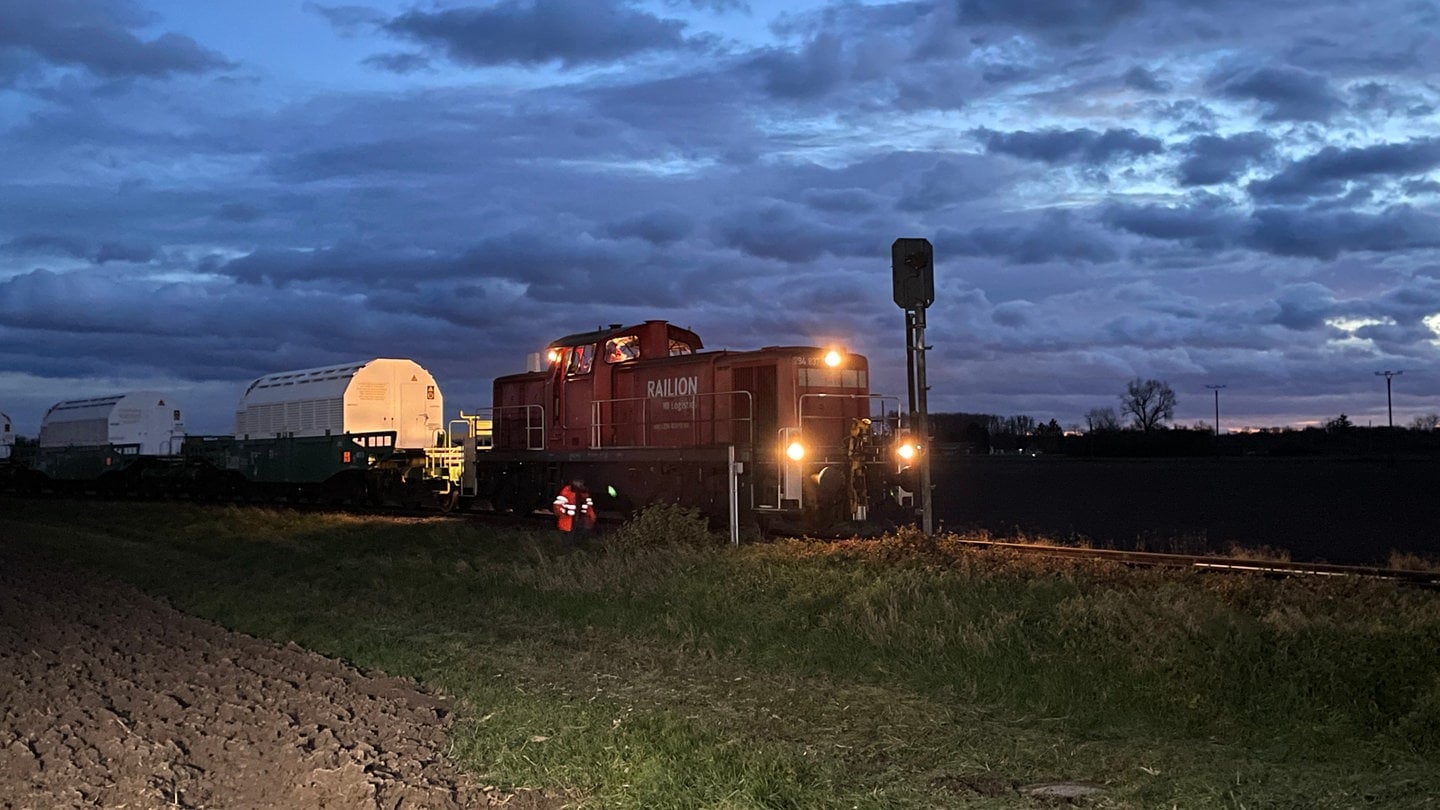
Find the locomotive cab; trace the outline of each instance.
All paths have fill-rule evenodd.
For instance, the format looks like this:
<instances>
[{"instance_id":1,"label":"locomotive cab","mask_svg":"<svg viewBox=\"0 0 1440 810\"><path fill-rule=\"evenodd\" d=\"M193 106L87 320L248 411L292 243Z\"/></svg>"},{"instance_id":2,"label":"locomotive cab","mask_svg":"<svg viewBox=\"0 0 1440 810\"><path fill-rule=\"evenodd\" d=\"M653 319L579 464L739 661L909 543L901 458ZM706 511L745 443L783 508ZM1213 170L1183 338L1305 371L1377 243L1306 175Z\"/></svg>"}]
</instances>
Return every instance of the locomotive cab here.
<instances>
[{"instance_id":1,"label":"locomotive cab","mask_svg":"<svg viewBox=\"0 0 1440 810\"><path fill-rule=\"evenodd\" d=\"M596 434L598 402L612 405L599 414L602 423L613 411L617 369L628 364L696 354L704 345L694 332L657 320L626 328L618 325L563 337L550 343L531 372L496 378L493 385L492 410L493 421L492 448L500 450L579 450L614 443L613 434L608 442Z\"/></svg>"},{"instance_id":2,"label":"locomotive cab","mask_svg":"<svg viewBox=\"0 0 1440 810\"><path fill-rule=\"evenodd\" d=\"M617 441L614 430L603 430L608 425L614 427L614 408L617 392L631 393L623 383L617 388L617 376L626 377L624 365L693 355L704 347L696 333L662 321L653 320L626 329L613 324L610 328L564 337L547 347L546 357L549 362L546 384L550 418L547 446L553 449L593 448L605 444L613 446Z\"/></svg>"}]
</instances>

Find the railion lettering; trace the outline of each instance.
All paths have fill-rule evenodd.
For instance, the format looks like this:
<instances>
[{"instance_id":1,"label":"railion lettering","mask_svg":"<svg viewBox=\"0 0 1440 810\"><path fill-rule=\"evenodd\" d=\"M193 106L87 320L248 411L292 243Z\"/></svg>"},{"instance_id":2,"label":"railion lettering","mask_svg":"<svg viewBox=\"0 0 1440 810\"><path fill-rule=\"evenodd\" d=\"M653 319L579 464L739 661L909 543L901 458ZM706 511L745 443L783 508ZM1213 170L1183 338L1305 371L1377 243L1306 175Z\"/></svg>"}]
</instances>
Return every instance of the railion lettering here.
<instances>
[{"instance_id":1,"label":"railion lettering","mask_svg":"<svg viewBox=\"0 0 1440 810\"><path fill-rule=\"evenodd\" d=\"M698 377L693 375L688 377L678 377L647 381L647 397L652 398L694 396L698 391Z\"/></svg>"}]
</instances>

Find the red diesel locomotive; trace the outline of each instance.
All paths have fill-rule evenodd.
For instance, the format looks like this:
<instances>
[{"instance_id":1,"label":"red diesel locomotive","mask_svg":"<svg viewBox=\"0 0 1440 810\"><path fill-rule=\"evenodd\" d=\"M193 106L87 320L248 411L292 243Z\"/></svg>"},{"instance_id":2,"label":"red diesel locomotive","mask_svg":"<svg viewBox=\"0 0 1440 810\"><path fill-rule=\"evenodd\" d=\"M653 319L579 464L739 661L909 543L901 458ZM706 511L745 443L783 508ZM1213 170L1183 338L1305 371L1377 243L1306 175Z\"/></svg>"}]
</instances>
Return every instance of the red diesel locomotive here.
<instances>
[{"instance_id":1,"label":"red diesel locomotive","mask_svg":"<svg viewBox=\"0 0 1440 810\"><path fill-rule=\"evenodd\" d=\"M628 328L619 325L560 338L531 360L530 371L496 378L490 412L464 416L473 438L467 442L459 496L499 510L527 511L545 507L565 480L584 478L604 510L624 514L649 503L667 501L695 507L716 518L737 511L763 525L803 517L803 527L817 529L839 522L897 518L908 501L899 454L914 451L898 428L898 400L871 393L865 356L811 346L768 347L751 351L706 351L694 332L654 319Z\"/></svg>"}]
</instances>

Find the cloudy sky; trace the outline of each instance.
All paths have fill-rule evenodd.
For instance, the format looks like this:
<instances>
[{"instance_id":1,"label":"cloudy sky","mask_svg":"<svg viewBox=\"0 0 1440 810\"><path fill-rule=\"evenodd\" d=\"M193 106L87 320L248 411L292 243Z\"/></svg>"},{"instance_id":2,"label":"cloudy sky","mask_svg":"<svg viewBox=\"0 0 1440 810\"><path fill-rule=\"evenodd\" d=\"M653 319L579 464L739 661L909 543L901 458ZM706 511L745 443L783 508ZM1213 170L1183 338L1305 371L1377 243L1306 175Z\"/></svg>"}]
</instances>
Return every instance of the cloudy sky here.
<instances>
[{"instance_id":1,"label":"cloudy sky","mask_svg":"<svg viewBox=\"0 0 1440 810\"><path fill-rule=\"evenodd\" d=\"M1216 384L1226 427L1311 424L1346 412L1358 425L1386 423L1385 370L1394 370L1395 423L1440 410L1440 9L1436 0L938 0L893 3L820 0L396 0L351 4L273 0L0 0L0 409L32 436L46 407L62 398L159 387L184 402L192 431L228 433L243 384L264 373L381 356L413 357L440 379L450 411L487 406L491 377L523 369L525 356L559 334L661 317L696 330L712 349L839 341L871 357L874 387L904 397L904 315L891 299L890 245L896 237L928 237L937 250L936 301L928 311L932 410L1024 414L1076 425L1090 408L1114 405L1129 378L1162 378L1178 392L1177 422L1212 420Z\"/></svg>"}]
</instances>

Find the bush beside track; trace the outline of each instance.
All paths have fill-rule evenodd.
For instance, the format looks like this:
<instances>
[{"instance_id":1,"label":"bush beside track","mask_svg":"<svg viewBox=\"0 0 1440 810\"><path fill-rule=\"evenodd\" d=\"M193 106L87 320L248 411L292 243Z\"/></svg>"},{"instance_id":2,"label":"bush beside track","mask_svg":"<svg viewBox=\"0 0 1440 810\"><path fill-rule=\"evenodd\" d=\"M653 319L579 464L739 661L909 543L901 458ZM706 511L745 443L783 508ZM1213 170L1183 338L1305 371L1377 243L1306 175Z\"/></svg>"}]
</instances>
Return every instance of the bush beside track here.
<instances>
[{"instance_id":1,"label":"bush beside track","mask_svg":"<svg viewBox=\"0 0 1440 810\"><path fill-rule=\"evenodd\" d=\"M1431 806L1440 779L1440 595L1372 581L1287 579L1123 568L1098 562L1036 559L908 534L841 543L799 541L728 548L676 514L637 534L634 523L578 550L562 549L550 532L500 531L453 519L395 519L186 504L140 504L7 501L0 505L0 534L130 582L227 626L437 685L466 701L453 750L485 782L573 791L598 807L1034 807L1027 787L1059 781L1096 787L1087 804L1118 807ZM671 542L648 542L662 529Z\"/></svg>"}]
</instances>

